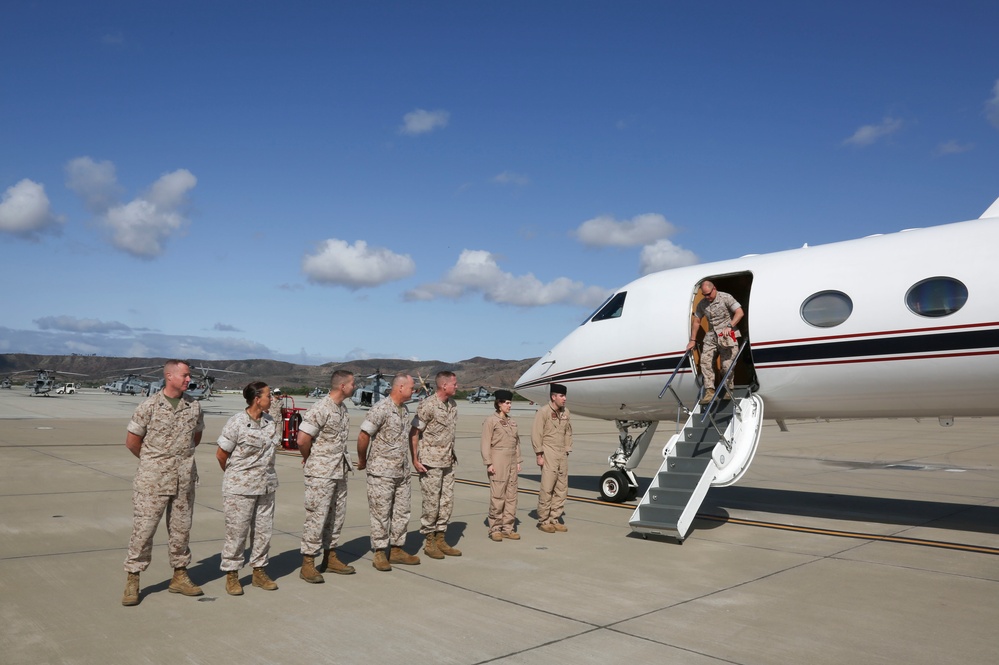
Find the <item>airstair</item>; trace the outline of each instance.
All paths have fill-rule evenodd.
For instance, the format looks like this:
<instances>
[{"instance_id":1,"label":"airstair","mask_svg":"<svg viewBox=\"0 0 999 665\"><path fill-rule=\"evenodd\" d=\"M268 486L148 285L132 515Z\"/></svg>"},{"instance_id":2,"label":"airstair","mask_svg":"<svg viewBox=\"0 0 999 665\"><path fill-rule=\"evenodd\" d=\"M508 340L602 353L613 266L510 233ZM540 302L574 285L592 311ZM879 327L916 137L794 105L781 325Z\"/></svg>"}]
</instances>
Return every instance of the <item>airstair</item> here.
<instances>
[{"instance_id":1,"label":"airstair","mask_svg":"<svg viewBox=\"0 0 999 665\"><path fill-rule=\"evenodd\" d=\"M708 405L697 405L690 413L684 428L672 436L663 451L664 461L630 520L632 530L645 535L652 534L675 537L682 544L710 487L731 485L739 480L752 462L760 436L763 417L763 400L746 386L737 386L731 394L720 395Z\"/></svg>"}]
</instances>

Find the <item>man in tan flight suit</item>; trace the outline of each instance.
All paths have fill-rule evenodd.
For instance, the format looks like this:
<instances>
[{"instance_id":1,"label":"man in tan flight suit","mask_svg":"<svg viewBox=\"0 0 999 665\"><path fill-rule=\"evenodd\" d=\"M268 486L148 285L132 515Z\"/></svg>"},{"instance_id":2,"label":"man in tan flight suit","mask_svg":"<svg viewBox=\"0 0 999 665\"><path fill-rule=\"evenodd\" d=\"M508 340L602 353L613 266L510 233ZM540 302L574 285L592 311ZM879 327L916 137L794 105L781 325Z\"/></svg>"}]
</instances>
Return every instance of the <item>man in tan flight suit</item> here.
<instances>
[{"instance_id":1,"label":"man in tan flight suit","mask_svg":"<svg viewBox=\"0 0 999 665\"><path fill-rule=\"evenodd\" d=\"M690 338L686 348L689 352L696 344L697 335L701 328L701 318L708 320L709 328L703 339L699 365L704 383L705 393L700 402L703 406L709 404L716 394L716 381L714 363L716 355L720 356L722 373L727 372L734 359L738 344L735 338L739 335L737 327L744 315L743 307L730 294L718 291L711 281L706 280L701 283L702 300L700 300L692 317ZM734 378L730 375L726 385L729 392L733 390Z\"/></svg>"},{"instance_id":2,"label":"man in tan flight suit","mask_svg":"<svg viewBox=\"0 0 999 665\"><path fill-rule=\"evenodd\" d=\"M349 416L345 402L355 391L354 373L344 370L337 370L331 375L331 391L306 412L299 427L298 446L303 458L306 514L301 544L303 559L300 577L309 583L321 583L325 581L321 573L328 571L341 575L354 574L355 568L339 561L335 551L346 515L347 475L352 468L347 446L349 430ZM321 549L323 553L322 563L316 568L314 561Z\"/></svg>"},{"instance_id":3,"label":"man in tan flight suit","mask_svg":"<svg viewBox=\"0 0 999 665\"><path fill-rule=\"evenodd\" d=\"M137 407L127 428L126 447L139 461L133 484L133 529L124 566L127 578L122 605L133 606L139 604L139 574L151 564L153 538L161 518L166 512L167 520L169 560L174 572L167 591L190 596L203 596L201 588L193 583L186 572L192 558L189 546L190 531L192 525L196 483L198 478L194 454L203 434L204 422L200 402L184 394L191 380L189 364L180 360L170 360L164 366L164 385L161 391L147 398Z\"/></svg>"},{"instance_id":4,"label":"man in tan flight suit","mask_svg":"<svg viewBox=\"0 0 999 665\"><path fill-rule=\"evenodd\" d=\"M572 448L572 430L569 411L565 408L567 388L560 384L550 384L550 402L539 408L535 417L531 435L532 445L537 457L537 463L541 469L541 482L538 501L538 528L547 533L564 532L569 529L558 520L563 514L568 491L568 456Z\"/></svg>"},{"instance_id":5,"label":"man in tan flight suit","mask_svg":"<svg viewBox=\"0 0 999 665\"><path fill-rule=\"evenodd\" d=\"M419 475L422 498L421 534L425 537L425 555L435 559L442 559L446 556L461 556L461 551L448 545L444 539L453 507L454 479L454 467L457 461L454 448L457 413L457 406L453 397L457 389L457 377L452 371L440 371L435 378L436 392L422 400L417 409L417 415L413 421L410 436L414 446L412 453L414 465Z\"/></svg>"},{"instance_id":6,"label":"man in tan flight suit","mask_svg":"<svg viewBox=\"0 0 999 665\"><path fill-rule=\"evenodd\" d=\"M414 380L409 374L397 374L393 379L391 391L387 399L383 399L370 409L358 435L358 470L367 469L366 479L371 529L371 544L374 555L372 566L381 571L390 571L392 563L410 565L420 564L419 557L406 553L403 549L411 512L411 493L409 455L413 445L409 436L412 423L405 403L413 396ZM385 549L391 545L390 555L386 557Z\"/></svg>"}]
</instances>

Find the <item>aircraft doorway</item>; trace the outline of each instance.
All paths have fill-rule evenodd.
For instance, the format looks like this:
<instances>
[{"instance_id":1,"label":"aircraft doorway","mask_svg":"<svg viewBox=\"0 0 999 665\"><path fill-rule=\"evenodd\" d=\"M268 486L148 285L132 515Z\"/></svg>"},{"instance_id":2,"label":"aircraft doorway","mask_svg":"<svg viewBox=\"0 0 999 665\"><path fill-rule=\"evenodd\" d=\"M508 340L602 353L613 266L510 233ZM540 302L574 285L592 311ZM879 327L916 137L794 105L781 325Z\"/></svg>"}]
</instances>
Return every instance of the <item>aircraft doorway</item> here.
<instances>
[{"instance_id":1,"label":"aircraft doorway","mask_svg":"<svg viewBox=\"0 0 999 665\"><path fill-rule=\"evenodd\" d=\"M719 292L729 293L742 307L745 316L736 327L741 335L740 343L745 342L746 347L738 358L734 372L734 384L749 386L754 392L760 388L753 361L750 340L750 300L753 277L751 271L731 274L706 276L694 285L690 312L688 318L688 324L698 305L703 297L700 290L701 283L705 280L711 281ZM693 362L699 367L701 343L708 328L707 321L702 319L700 332L698 333ZM720 368L720 363L716 359L716 368Z\"/></svg>"}]
</instances>

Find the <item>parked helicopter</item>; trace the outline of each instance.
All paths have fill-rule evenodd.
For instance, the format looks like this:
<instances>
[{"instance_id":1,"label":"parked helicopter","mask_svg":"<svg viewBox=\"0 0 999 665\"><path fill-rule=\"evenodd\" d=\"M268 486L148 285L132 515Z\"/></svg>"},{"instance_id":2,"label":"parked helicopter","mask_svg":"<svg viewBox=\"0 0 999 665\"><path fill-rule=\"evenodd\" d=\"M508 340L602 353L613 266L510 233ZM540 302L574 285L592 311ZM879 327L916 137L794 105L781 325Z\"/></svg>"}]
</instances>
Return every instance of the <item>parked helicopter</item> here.
<instances>
[{"instance_id":1,"label":"parked helicopter","mask_svg":"<svg viewBox=\"0 0 999 665\"><path fill-rule=\"evenodd\" d=\"M480 386L469 393L466 398L470 402L474 403L487 402L493 399L494 395L485 386Z\"/></svg>"},{"instance_id":2,"label":"parked helicopter","mask_svg":"<svg viewBox=\"0 0 999 665\"><path fill-rule=\"evenodd\" d=\"M102 386L103 391L118 395L143 395L148 394L150 382L142 380L139 373L156 368L154 366L143 367L118 370L125 373L125 375L108 382Z\"/></svg>"},{"instance_id":3,"label":"parked helicopter","mask_svg":"<svg viewBox=\"0 0 999 665\"><path fill-rule=\"evenodd\" d=\"M34 382L29 381L24 387L32 391L29 395L38 395L49 396L55 385L55 376L88 376L85 374L49 370L45 369L33 369L14 373L14 375L32 373L36 374Z\"/></svg>"},{"instance_id":4,"label":"parked helicopter","mask_svg":"<svg viewBox=\"0 0 999 665\"><path fill-rule=\"evenodd\" d=\"M12 382L10 377L5 377L0 383L0 389L12 389Z\"/></svg>"},{"instance_id":5,"label":"parked helicopter","mask_svg":"<svg viewBox=\"0 0 999 665\"><path fill-rule=\"evenodd\" d=\"M364 378L369 381L357 389L351 399L356 406L367 408L374 406L381 399L388 396L391 391L392 381L395 375L384 375L378 369L375 373ZM415 388L411 399L407 403L418 402L434 392L433 387L428 384L419 372L414 378Z\"/></svg>"}]
</instances>

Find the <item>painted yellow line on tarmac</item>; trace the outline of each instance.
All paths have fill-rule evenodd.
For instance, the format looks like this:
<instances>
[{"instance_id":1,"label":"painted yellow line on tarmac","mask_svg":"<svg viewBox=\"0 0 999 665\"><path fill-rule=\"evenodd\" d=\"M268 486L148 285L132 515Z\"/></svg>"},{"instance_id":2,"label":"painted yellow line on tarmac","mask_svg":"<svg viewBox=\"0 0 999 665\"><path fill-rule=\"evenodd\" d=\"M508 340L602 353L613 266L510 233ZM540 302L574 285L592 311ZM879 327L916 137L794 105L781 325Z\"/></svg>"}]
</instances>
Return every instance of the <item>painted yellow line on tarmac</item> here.
<instances>
[{"instance_id":1,"label":"painted yellow line on tarmac","mask_svg":"<svg viewBox=\"0 0 999 665\"><path fill-rule=\"evenodd\" d=\"M999 555L999 548L973 545L961 543L868 533L835 530L729 517L698 513L695 518L711 521L809 534L920 546L993 555ZM569 495L568 499L573 501L631 510L636 508L638 504L615 503L584 497ZM456 478L456 482L473 486L488 487L488 483ZM518 492L537 496L539 491L519 489Z\"/></svg>"},{"instance_id":2,"label":"painted yellow line on tarmac","mask_svg":"<svg viewBox=\"0 0 999 665\"><path fill-rule=\"evenodd\" d=\"M952 542L868 533L816 528L773 522L760 521L698 513L695 518L710 521L808 534L900 544L992 555L999 555L999 548ZM570 495L566 498L572 501L629 510L634 510L638 504L614 503L582 496ZM478 487L489 488L488 482L456 478L457 483ZM538 490L518 489L518 493L537 495ZM279 453L298 455L296 450L281 450Z\"/></svg>"}]
</instances>

